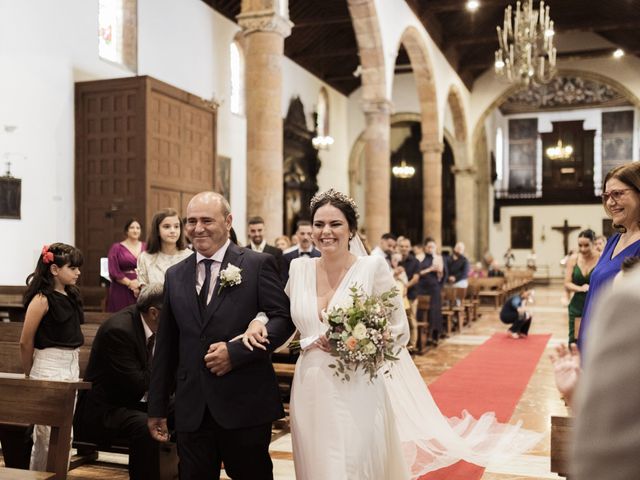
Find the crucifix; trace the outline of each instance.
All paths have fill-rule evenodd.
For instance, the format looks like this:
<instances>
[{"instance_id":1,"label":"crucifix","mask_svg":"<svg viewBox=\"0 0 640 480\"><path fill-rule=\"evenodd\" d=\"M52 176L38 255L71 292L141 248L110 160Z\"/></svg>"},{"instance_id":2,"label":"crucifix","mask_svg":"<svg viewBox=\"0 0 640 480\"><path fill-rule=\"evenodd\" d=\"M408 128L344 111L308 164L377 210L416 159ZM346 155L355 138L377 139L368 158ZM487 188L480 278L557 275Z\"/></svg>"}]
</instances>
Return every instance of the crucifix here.
<instances>
[{"instance_id":1,"label":"crucifix","mask_svg":"<svg viewBox=\"0 0 640 480\"><path fill-rule=\"evenodd\" d=\"M568 222L565 218L563 226L552 226L551 229L558 231L563 234L564 254L567 255L568 253L569 235L571 232L580 228L580 226L569 226Z\"/></svg>"}]
</instances>

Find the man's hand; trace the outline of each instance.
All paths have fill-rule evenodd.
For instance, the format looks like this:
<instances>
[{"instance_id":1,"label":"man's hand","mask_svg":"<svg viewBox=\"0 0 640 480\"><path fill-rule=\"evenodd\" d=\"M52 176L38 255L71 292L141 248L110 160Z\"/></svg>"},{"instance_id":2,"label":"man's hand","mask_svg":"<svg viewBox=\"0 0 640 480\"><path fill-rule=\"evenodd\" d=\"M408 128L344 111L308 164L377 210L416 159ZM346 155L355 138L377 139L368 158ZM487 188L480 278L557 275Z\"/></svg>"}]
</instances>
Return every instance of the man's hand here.
<instances>
[{"instance_id":1,"label":"man's hand","mask_svg":"<svg viewBox=\"0 0 640 480\"><path fill-rule=\"evenodd\" d=\"M232 367L226 343L224 342L218 342L210 345L208 352L204 357L204 360L207 367L212 373L218 376L222 376L231 371Z\"/></svg>"},{"instance_id":2,"label":"man's hand","mask_svg":"<svg viewBox=\"0 0 640 480\"><path fill-rule=\"evenodd\" d=\"M169 442L169 435L167 425L167 418L152 417L148 417L148 427L151 437L155 440L159 442Z\"/></svg>"}]
</instances>

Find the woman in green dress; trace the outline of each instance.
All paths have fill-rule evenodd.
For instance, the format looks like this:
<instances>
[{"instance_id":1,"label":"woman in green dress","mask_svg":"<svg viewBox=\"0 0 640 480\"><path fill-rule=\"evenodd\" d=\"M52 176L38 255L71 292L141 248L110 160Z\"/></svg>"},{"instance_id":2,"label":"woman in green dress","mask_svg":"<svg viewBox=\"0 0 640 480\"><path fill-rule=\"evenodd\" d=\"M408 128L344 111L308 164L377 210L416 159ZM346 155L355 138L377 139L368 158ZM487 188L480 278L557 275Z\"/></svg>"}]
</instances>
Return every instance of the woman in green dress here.
<instances>
[{"instance_id":1,"label":"woman in green dress","mask_svg":"<svg viewBox=\"0 0 640 480\"><path fill-rule=\"evenodd\" d=\"M569 320L568 329L569 343L576 343L575 319L582 317L584 305L587 293L589 289L589 281L591 272L597 263L599 258L599 254L595 247L595 234L592 230L588 229L581 232L578 237L578 252L570 257L567 262L565 276L565 286L566 290L574 293L568 305L568 312Z\"/></svg>"}]
</instances>

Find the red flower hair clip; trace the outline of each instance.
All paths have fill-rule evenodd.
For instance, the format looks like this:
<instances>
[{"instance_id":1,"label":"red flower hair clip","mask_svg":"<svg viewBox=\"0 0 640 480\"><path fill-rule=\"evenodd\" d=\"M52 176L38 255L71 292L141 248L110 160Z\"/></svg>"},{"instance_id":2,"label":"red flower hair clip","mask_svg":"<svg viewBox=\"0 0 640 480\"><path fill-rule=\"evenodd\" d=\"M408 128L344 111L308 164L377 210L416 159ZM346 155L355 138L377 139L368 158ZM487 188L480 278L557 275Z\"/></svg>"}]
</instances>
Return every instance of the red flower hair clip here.
<instances>
[{"instance_id":1,"label":"red flower hair clip","mask_svg":"<svg viewBox=\"0 0 640 480\"><path fill-rule=\"evenodd\" d=\"M42 251L42 259L44 264L49 264L53 262L54 260L54 254L50 251L49 250L49 245L44 245Z\"/></svg>"}]
</instances>

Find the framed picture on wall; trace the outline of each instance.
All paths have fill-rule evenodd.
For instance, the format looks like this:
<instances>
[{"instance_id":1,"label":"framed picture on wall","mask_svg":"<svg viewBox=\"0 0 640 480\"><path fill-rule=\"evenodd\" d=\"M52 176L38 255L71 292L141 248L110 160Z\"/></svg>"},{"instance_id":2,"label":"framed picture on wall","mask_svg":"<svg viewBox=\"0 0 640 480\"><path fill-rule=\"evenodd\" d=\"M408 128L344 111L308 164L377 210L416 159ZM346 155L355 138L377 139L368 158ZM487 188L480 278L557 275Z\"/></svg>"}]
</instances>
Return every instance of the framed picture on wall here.
<instances>
[{"instance_id":1,"label":"framed picture on wall","mask_svg":"<svg viewBox=\"0 0 640 480\"><path fill-rule=\"evenodd\" d=\"M223 195L228 202L230 202L231 166L231 161L230 157L218 155L216 163L215 184L215 191Z\"/></svg>"},{"instance_id":2,"label":"framed picture on wall","mask_svg":"<svg viewBox=\"0 0 640 480\"><path fill-rule=\"evenodd\" d=\"M533 249L533 216L515 216L511 218L511 249Z\"/></svg>"},{"instance_id":3,"label":"framed picture on wall","mask_svg":"<svg viewBox=\"0 0 640 480\"><path fill-rule=\"evenodd\" d=\"M7 219L21 219L21 180L8 175L6 176L0 177L0 218Z\"/></svg>"}]
</instances>

